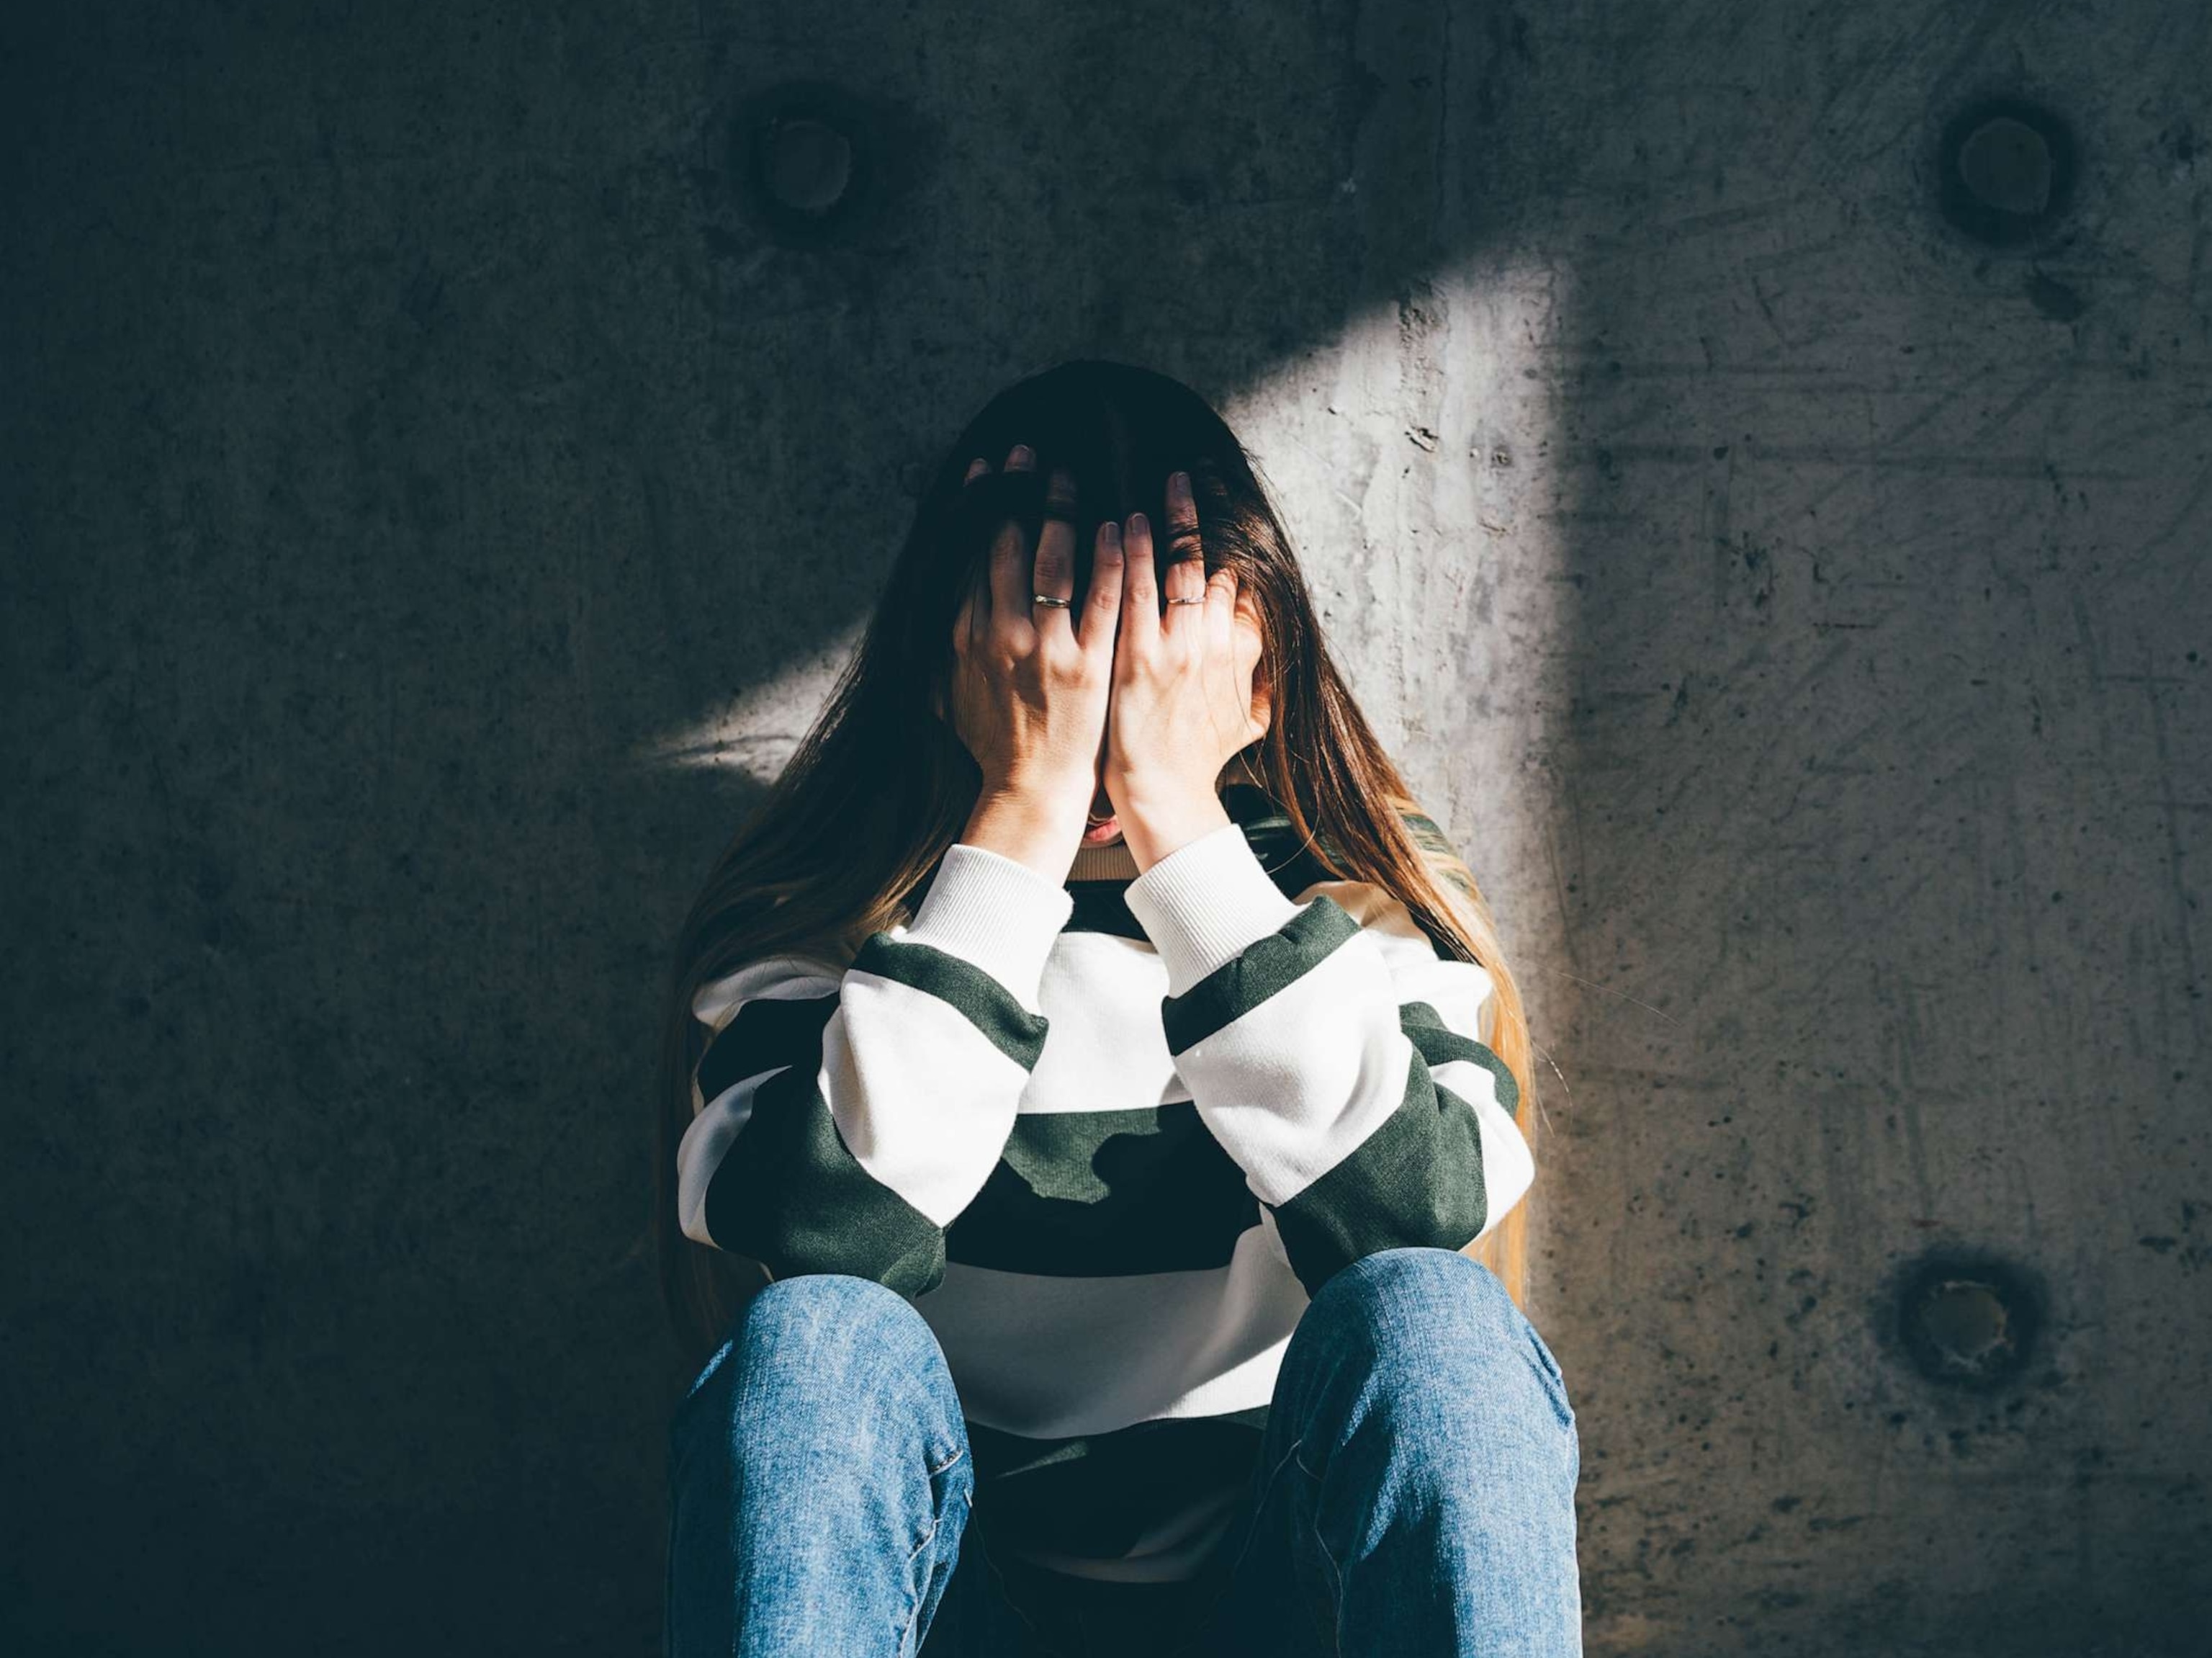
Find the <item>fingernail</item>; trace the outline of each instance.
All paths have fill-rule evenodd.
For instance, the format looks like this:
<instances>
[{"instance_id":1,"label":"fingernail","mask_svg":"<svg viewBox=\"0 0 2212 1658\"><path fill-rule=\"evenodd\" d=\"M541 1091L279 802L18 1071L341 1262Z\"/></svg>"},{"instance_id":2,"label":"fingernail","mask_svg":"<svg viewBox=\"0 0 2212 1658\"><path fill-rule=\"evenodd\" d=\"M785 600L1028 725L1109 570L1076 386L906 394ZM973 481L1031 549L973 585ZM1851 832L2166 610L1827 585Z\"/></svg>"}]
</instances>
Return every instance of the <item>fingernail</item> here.
<instances>
[{"instance_id":1,"label":"fingernail","mask_svg":"<svg viewBox=\"0 0 2212 1658\"><path fill-rule=\"evenodd\" d=\"M1017 444L1010 452L1009 465L1029 465L1035 460L1034 451L1026 444Z\"/></svg>"},{"instance_id":2,"label":"fingernail","mask_svg":"<svg viewBox=\"0 0 2212 1658\"><path fill-rule=\"evenodd\" d=\"M1109 550L1118 551L1121 544L1121 533L1118 523L1109 522L1102 527L1102 539Z\"/></svg>"},{"instance_id":3,"label":"fingernail","mask_svg":"<svg viewBox=\"0 0 2212 1658\"><path fill-rule=\"evenodd\" d=\"M1188 492L1190 489L1190 478L1187 472L1178 471L1170 474L1170 484L1171 488L1181 492Z\"/></svg>"},{"instance_id":4,"label":"fingernail","mask_svg":"<svg viewBox=\"0 0 2212 1658\"><path fill-rule=\"evenodd\" d=\"M1148 521L1145 514L1141 510L1130 515L1128 533L1133 536L1141 535L1148 533Z\"/></svg>"}]
</instances>

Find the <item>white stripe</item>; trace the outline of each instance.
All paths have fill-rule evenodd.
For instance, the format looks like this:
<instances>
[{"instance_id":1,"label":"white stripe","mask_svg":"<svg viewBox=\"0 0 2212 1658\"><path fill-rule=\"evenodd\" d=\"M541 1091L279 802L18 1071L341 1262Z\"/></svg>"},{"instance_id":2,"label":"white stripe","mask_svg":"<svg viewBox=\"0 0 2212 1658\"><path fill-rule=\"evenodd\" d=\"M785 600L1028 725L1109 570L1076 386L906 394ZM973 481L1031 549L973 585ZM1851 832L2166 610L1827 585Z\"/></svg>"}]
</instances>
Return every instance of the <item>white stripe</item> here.
<instances>
[{"instance_id":1,"label":"white stripe","mask_svg":"<svg viewBox=\"0 0 2212 1658\"><path fill-rule=\"evenodd\" d=\"M1389 1000L1389 976L1375 940L1363 932L1347 937L1297 978L1177 1058L1207 1128L1246 1172L1250 1189L1266 1204L1284 1204L1357 1149L1402 1102L1414 1051Z\"/></svg>"},{"instance_id":2,"label":"white stripe","mask_svg":"<svg viewBox=\"0 0 2212 1658\"><path fill-rule=\"evenodd\" d=\"M1228 1265L1214 1269L1101 1277L1056 1277L951 1263L939 1286L912 1301L939 1338L968 1416L985 1425L1036 1438L1101 1433L1158 1417L1212 1415L1269 1403L1282 1352L1310 1299L1287 1265L1271 1220L1241 1234Z\"/></svg>"},{"instance_id":3,"label":"white stripe","mask_svg":"<svg viewBox=\"0 0 2212 1658\"><path fill-rule=\"evenodd\" d=\"M1325 893L1361 923L1364 935L1375 942L1390 970L1399 1002L1425 1001L1436 1008L1443 1022L1455 1031L1488 1044L1495 1013L1493 978L1481 964L1442 957L1402 902L1372 884L1340 881L1315 883L1299 894L1300 904Z\"/></svg>"},{"instance_id":4,"label":"white stripe","mask_svg":"<svg viewBox=\"0 0 2212 1658\"><path fill-rule=\"evenodd\" d=\"M949 1225L981 1190L1011 1134L1018 1100L1030 1074L949 1002L905 984L854 967L846 972L839 1006L823 1029L822 1064L817 1080L845 1144L866 1172L939 1227Z\"/></svg>"},{"instance_id":5,"label":"white stripe","mask_svg":"<svg viewBox=\"0 0 2212 1658\"><path fill-rule=\"evenodd\" d=\"M1109 933L1064 933L1045 967L1041 989L1042 1009L1050 1022L1042 1053L1020 1100L1021 1112L1042 1113L1133 1109L1190 1099L1167 1047L1160 1006L1168 984L1164 966L1149 943Z\"/></svg>"}]
</instances>

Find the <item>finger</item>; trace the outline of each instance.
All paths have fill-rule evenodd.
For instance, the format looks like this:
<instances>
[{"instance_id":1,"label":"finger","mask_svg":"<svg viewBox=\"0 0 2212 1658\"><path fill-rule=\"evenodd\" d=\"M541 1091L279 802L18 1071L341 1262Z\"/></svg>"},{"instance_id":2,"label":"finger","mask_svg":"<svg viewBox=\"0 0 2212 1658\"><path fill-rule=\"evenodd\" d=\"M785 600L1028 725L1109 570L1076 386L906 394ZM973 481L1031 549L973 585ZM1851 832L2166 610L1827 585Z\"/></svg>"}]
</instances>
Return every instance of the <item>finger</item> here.
<instances>
[{"instance_id":1,"label":"finger","mask_svg":"<svg viewBox=\"0 0 2212 1658\"><path fill-rule=\"evenodd\" d=\"M1168 603L1163 625L1170 632L1187 632L1194 640L1203 637L1205 613L1212 607L1190 601L1204 600L1208 586L1196 510L1188 472L1178 471L1170 476L1166 493L1168 523L1166 555L1168 562L1164 583Z\"/></svg>"},{"instance_id":2,"label":"finger","mask_svg":"<svg viewBox=\"0 0 2212 1658\"><path fill-rule=\"evenodd\" d=\"M1049 631L1073 637L1072 608L1035 604L1035 595L1042 594L1070 600L1073 598L1076 488L1073 475L1064 467L1055 467L1048 479L1043 518L1034 563L1032 599L1035 622L1041 632Z\"/></svg>"},{"instance_id":3,"label":"finger","mask_svg":"<svg viewBox=\"0 0 2212 1658\"><path fill-rule=\"evenodd\" d=\"M1264 735L1272 718L1272 696L1259 667L1265 655L1265 642L1257 603L1231 570L1230 577L1235 588L1228 618L1231 658L1236 665L1239 685L1249 688L1248 704L1251 711L1252 737Z\"/></svg>"},{"instance_id":4,"label":"finger","mask_svg":"<svg viewBox=\"0 0 2212 1658\"><path fill-rule=\"evenodd\" d=\"M1248 655L1238 635L1237 607L1238 576L1234 568L1225 564L1206 580L1204 606L1190 607L1202 619L1196 625L1204 637L1204 654L1209 665L1218 661L1240 695L1243 710L1237 735L1237 746L1241 747L1254 734L1250 714L1252 674L1255 658Z\"/></svg>"},{"instance_id":5,"label":"finger","mask_svg":"<svg viewBox=\"0 0 2212 1658\"><path fill-rule=\"evenodd\" d=\"M989 623L1021 627L1028 623L1032 607L1029 582L1032 573L1024 530L1018 519L1010 516L1001 522L993 542L989 564L990 610ZM1034 452L1027 445L1016 445L1007 457L1006 470L1010 472L1032 470L1035 460Z\"/></svg>"},{"instance_id":6,"label":"finger","mask_svg":"<svg viewBox=\"0 0 2212 1658\"><path fill-rule=\"evenodd\" d=\"M972 650L981 643L984 617L987 613L983 601L986 596L982 588L971 587L957 613L953 627L953 645L957 655Z\"/></svg>"},{"instance_id":7,"label":"finger","mask_svg":"<svg viewBox=\"0 0 2212 1658\"><path fill-rule=\"evenodd\" d=\"M985 457L978 456L971 460L963 478L962 486L963 503L978 482L991 475L991 469ZM955 649L965 648L970 637L975 619L965 602L955 623Z\"/></svg>"},{"instance_id":8,"label":"finger","mask_svg":"<svg viewBox=\"0 0 2212 1658\"><path fill-rule=\"evenodd\" d=\"M1241 671L1253 669L1264 655L1265 634L1257 600L1252 589L1244 588L1231 572L1237 582L1231 624L1236 656Z\"/></svg>"},{"instance_id":9,"label":"finger","mask_svg":"<svg viewBox=\"0 0 2212 1658\"><path fill-rule=\"evenodd\" d=\"M1209 653L1217 653L1239 669L1242 665L1237 661L1233 639L1237 578L1234 569L1225 564L1206 579L1203 585L1204 606L1189 607L1194 615L1200 618L1200 629Z\"/></svg>"},{"instance_id":10,"label":"finger","mask_svg":"<svg viewBox=\"0 0 2212 1658\"><path fill-rule=\"evenodd\" d=\"M1085 653L1110 658L1115 643L1116 625L1122 603L1125 561L1121 525L1110 520L1099 525L1095 539L1091 571L1079 641Z\"/></svg>"},{"instance_id":11,"label":"finger","mask_svg":"<svg viewBox=\"0 0 2212 1658\"><path fill-rule=\"evenodd\" d=\"M1136 649L1146 649L1161 636L1160 600L1157 583L1152 535L1148 520L1141 511L1131 514L1124 535L1123 597L1121 615L1121 631Z\"/></svg>"}]
</instances>

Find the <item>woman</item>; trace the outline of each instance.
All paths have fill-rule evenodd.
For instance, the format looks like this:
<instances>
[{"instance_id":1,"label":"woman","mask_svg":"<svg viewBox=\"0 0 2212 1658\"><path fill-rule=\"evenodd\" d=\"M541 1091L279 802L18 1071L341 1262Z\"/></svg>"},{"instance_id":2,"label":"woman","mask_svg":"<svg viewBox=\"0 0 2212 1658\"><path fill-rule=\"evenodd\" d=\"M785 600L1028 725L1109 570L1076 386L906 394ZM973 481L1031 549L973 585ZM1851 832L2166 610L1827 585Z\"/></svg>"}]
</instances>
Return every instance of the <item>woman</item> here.
<instances>
[{"instance_id":1,"label":"woman","mask_svg":"<svg viewBox=\"0 0 2212 1658\"><path fill-rule=\"evenodd\" d=\"M863 644L771 794L724 856L680 939L665 1060L659 1207L666 1293L697 1371L672 1422L667 1649L673 1655L1089 1653L1138 1631L1155 1652L1407 1655L1579 1653L1574 1417L1556 1362L1519 1309L1530 1156L1526 1023L1480 891L1379 747L1329 659L1284 533L1236 437L1188 387L1133 367L1076 361L1011 387L964 430L928 488Z\"/></svg>"}]
</instances>

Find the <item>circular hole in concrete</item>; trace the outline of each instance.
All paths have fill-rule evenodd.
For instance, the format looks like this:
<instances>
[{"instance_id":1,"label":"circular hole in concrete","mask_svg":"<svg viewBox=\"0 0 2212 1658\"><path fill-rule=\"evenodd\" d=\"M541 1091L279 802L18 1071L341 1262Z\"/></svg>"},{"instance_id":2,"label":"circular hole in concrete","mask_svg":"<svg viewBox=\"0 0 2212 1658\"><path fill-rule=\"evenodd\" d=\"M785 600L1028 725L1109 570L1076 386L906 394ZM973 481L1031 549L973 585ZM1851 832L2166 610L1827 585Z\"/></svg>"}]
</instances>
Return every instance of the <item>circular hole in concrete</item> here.
<instances>
[{"instance_id":1,"label":"circular hole in concrete","mask_svg":"<svg viewBox=\"0 0 2212 1658\"><path fill-rule=\"evenodd\" d=\"M2011 1350L2010 1317L2002 1297L1992 1285L1969 1280L1950 1279L1934 1288L1922 1306L1920 1318L1931 1344L1949 1367L1978 1373L2002 1361Z\"/></svg>"},{"instance_id":2,"label":"circular hole in concrete","mask_svg":"<svg viewBox=\"0 0 2212 1658\"><path fill-rule=\"evenodd\" d=\"M769 196L788 210L818 215L832 210L846 192L853 174L854 148L847 135L828 121L809 114L773 120L761 136L759 153L762 178Z\"/></svg>"},{"instance_id":3,"label":"circular hole in concrete","mask_svg":"<svg viewBox=\"0 0 2212 1658\"><path fill-rule=\"evenodd\" d=\"M1917 1368L1932 1381L1976 1387L1993 1387L2016 1375L2027 1362L2040 1318L2035 1297L2022 1276L2002 1262L1989 1259L1938 1258L1923 1263L1905 1281L1899 1308L1903 1341Z\"/></svg>"},{"instance_id":4,"label":"circular hole in concrete","mask_svg":"<svg viewBox=\"0 0 2212 1658\"><path fill-rule=\"evenodd\" d=\"M1961 146L1957 162L1962 182L1977 199L1995 211L2032 218L2048 208L2052 180L2052 160L2049 140L2034 128L2008 116L1998 116L1982 123L1968 134Z\"/></svg>"},{"instance_id":5,"label":"circular hole in concrete","mask_svg":"<svg viewBox=\"0 0 2212 1658\"><path fill-rule=\"evenodd\" d=\"M879 185L876 175L884 158L876 122L861 101L831 83L810 80L784 83L748 96L736 115L731 133L732 155L748 210L780 240L794 246L823 246L843 238L858 226Z\"/></svg>"},{"instance_id":6,"label":"circular hole in concrete","mask_svg":"<svg viewBox=\"0 0 2212 1658\"><path fill-rule=\"evenodd\" d=\"M1938 162L1942 211L1951 223L1978 240L1998 247L2029 241L2063 210L2070 197L2075 169L2073 137L2066 123L2054 112L2018 98L1985 100L1957 113L1945 126L1940 143Z\"/></svg>"}]
</instances>

